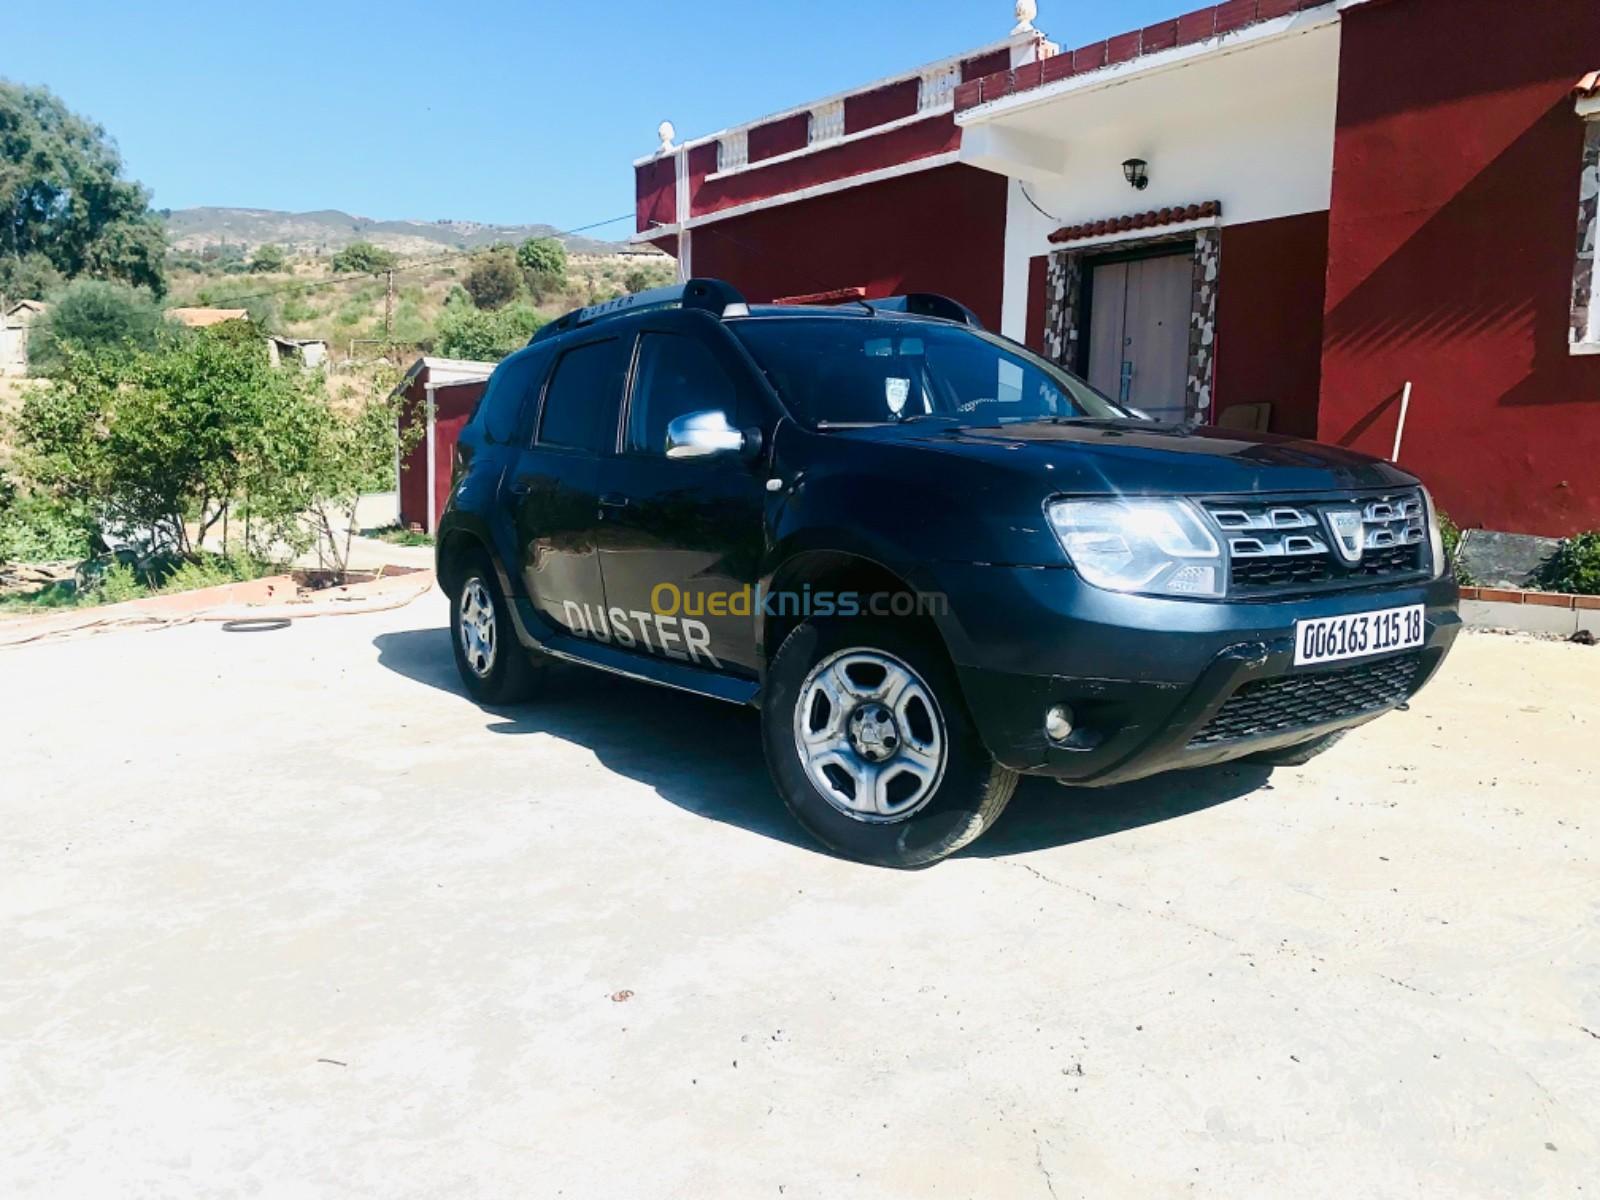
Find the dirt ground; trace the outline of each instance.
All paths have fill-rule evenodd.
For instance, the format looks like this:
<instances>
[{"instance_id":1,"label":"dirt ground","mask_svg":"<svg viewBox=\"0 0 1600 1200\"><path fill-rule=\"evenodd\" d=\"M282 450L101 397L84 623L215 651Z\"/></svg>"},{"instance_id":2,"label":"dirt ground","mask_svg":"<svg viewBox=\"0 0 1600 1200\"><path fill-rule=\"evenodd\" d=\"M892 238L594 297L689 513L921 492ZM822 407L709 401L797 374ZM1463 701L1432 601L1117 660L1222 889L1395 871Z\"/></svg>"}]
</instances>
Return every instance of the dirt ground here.
<instances>
[{"instance_id":1,"label":"dirt ground","mask_svg":"<svg viewBox=\"0 0 1600 1200\"><path fill-rule=\"evenodd\" d=\"M1575 1196L1600 1181L1599 649L1472 634L1420 700L1299 771L1227 767L1089 794L1028 782L999 826L970 852L929 872L898 875L820 855L790 825L764 776L752 713L572 670L542 705L487 713L458 694L437 592L405 609L245 635L199 626L0 651L0 1194L9 1197L638 1197Z\"/></svg>"}]
</instances>

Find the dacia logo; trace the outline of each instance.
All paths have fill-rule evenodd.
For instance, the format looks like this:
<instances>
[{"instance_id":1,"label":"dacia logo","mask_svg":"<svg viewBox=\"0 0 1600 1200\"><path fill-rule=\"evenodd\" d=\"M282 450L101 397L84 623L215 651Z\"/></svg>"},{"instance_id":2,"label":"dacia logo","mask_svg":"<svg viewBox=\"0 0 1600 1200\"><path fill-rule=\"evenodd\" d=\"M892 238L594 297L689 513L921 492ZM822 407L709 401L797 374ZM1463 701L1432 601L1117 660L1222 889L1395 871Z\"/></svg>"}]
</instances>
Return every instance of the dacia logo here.
<instances>
[{"instance_id":1,"label":"dacia logo","mask_svg":"<svg viewBox=\"0 0 1600 1200\"><path fill-rule=\"evenodd\" d=\"M1361 562L1365 548L1365 526L1362 512L1357 509L1330 509L1325 514L1336 549L1342 561L1347 565L1353 566Z\"/></svg>"}]
</instances>

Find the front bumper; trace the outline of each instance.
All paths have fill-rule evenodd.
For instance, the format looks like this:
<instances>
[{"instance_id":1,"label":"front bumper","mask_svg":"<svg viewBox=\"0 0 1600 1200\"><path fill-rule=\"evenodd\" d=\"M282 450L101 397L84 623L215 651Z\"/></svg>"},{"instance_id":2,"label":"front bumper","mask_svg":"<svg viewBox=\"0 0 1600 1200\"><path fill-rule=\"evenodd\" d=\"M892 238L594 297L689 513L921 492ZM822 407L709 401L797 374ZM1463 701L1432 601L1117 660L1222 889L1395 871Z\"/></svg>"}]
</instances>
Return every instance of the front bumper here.
<instances>
[{"instance_id":1,"label":"front bumper","mask_svg":"<svg viewBox=\"0 0 1600 1200\"><path fill-rule=\"evenodd\" d=\"M1069 570L957 565L940 572L949 607L942 625L973 717L991 754L1009 768L1081 785L1105 786L1176 769L1201 766L1300 743L1369 721L1409 699L1435 675L1459 632L1458 590L1452 578L1403 586L1383 586L1290 600L1211 603L1120 595L1089 587ZM1417 604L1426 606L1427 628L1421 649L1309 668L1293 667L1295 621ZM1325 687L1357 695L1351 707L1316 703L1317 689L1290 689L1307 718L1270 732L1217 739L1213 720L1239 689L1267 680L1329 676ZM1044 734L1044 714L1057 703L1072 707L1077 730L1067 746L1054 745ZM1371 676L1384 682L1368 695L1358 681Z\"/></svg>"}]
</instances>

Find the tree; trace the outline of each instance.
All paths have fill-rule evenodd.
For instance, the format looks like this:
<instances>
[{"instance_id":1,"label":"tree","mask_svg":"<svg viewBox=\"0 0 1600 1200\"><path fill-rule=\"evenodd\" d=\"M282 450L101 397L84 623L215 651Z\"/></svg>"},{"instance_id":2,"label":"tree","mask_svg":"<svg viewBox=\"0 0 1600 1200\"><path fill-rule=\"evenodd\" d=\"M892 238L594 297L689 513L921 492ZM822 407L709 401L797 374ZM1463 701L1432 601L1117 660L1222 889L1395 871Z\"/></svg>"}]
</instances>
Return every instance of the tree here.
<instances>
[{"instance_id":1,"label":"tree","mask_svg":"<svg viewBox=\"0 0 1600 1200\"><path fill-rule=\"evenodd\" d=\"M463 282L465 288L478 308L492 311L503 307L514 299L521 289L522 277L518 270L516 257L509 247L499 247L477 257Z\"/></svg>"},{"instance_id":2,"label":"tree","mask_svg":"<svg viewBox=\"0 0 1600 1200\"><path fill-rule=\"evenodd\" d=\"M338 513L392 461L399 439L392 400L328 404L320 376L272 368L259 333L247 324L231 322L199 331L166 330L154 349L127 356L67 349L59 377L28 395L16 422L16 469L23 483L44 502L90 510L98 527L142 543L155 555L173 555L198 562L205 535L242 502L255 526L252 549L283 545L296 552L321 544L342 572L348 557L349 531Z\"/></svg>"},{"instance_id":3,"label":"tree","mask_svg":"<svg viewBox=\"0 0 1600 1200\"><path fill-rule=\"evenodd\" d=\"M120 155L103 128L71 112L47 89L0 82L0 257L16 264L39 255L67 280L82 276L118 280L164 295L165 234L159 218L149 209L149 193L136 182L123 178Z\"/></svg>"},{"instance_id":4,"label":"tree","mask_svg":"<svg viewBox=\"0 0 1600 1200\"><path fill-rule=\"evenodd\" d=\"M541 300L548 294L565 290L567 275L567 259L565 247L557 238L527 238L517 249L517 262L522 271L526 285L531 293Z\"/></svg>"},{"instance_id":5,"label":"tree","mask_svg":"<svg viewBox=\"0 0 1600 1200\"><path fill-rule=\"evenodd\" d=\"M259 246L253 254L249 264L249 270L254 273L283 272L287 265L287 255L282 247L270 243Z\"/></svg>"},{"instance_id":6,"label":"tree","mask_svg":"<svg viewBox=\"0 0 1600 1200\"><path fill-rule=\"evenodd\" d=\"M545 319L527 304L514 304L494 312L482 311L467 305L447 305L438 322L434 350L443 356L482 361L498 361L524 346L533 334L545 323Z\"/></svg>"},{"instance_id":7,"label":"tree","mask_svg":"<svg viewBox=\"0 0 1600 1200\"><path fill-rule=\"evenodd\" d=\"M331 264L332 270L337 273L375 273L392 269L399 261L395 254L363 240L351 244L334 255Z\"/></svg>"},{"instance_id":8,"label":"tree","mask_svg":"<svg viewBox=\"0 0 1600 1200\"><path fill-rule=\"evenodd\" d=\"M0 298L21 299L41 299L59 290L65 280L47 256L37 251L19 258L0 258Z\"/></svg>"},{"instance_id":9,"label":"tree","mask_svg":"<svg viewBox=\"0 0 1600 1200\"><path fill-rule=\"evenodd\" d=\"M153 348L163 323L163 313L148 292L105 281L80 279L59 292L51 309L34 325L29 342L29 362L39 374L51 375L62 365L67 347L90 352L122 352Z\"/></svg>"}]
</instances>

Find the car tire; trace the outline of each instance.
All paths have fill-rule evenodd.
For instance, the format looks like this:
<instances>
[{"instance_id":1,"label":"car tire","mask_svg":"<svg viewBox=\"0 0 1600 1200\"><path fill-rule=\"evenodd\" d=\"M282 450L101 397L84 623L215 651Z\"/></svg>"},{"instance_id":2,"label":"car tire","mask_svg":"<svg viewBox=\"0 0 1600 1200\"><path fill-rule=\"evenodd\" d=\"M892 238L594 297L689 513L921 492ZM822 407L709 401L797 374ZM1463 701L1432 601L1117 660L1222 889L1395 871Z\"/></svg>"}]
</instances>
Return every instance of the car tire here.
<instances>
[{"instance_id":1,"label":"car tire","mask_svg":"<svg viewBox=\"0 0 1600 1200\"><path fill-rule=\"evenodd\" d=\"M1347 736L1348 731L1339 731L1297 745L1248 756L1246 762L1273 767L1291 767L1305 765L1331 748Z\"/></svg>"},{"instance_id":2,"label":"car tire","mask_svg":"<svg viewBox=\"0 0 1600 1200\"><path fill-rule=\"evenodd\" d=\"M537 692L541 671L517 638L508 607L494 571L486 560L476 555L460 569L451 589L451 638L457 670L470 697L482 705L509 705L529 700Z\"/></svg>"},{"instance_id":3,"label":"car tire","mask_svg":"<svg viewBox=\"0 0 1600 1200\"><path fill-rule=\"evenodd\" d=\"M865 863L900 869L929 867L974 841L995 822L1013 795L1019 777L990 756L968 712L954 670L936 637L913 627L861 620L807 622L792 630L770 662L762 699L762 736L770 774L790 813L813 837L839 855Z\"/></svg>"}]
</instances>

